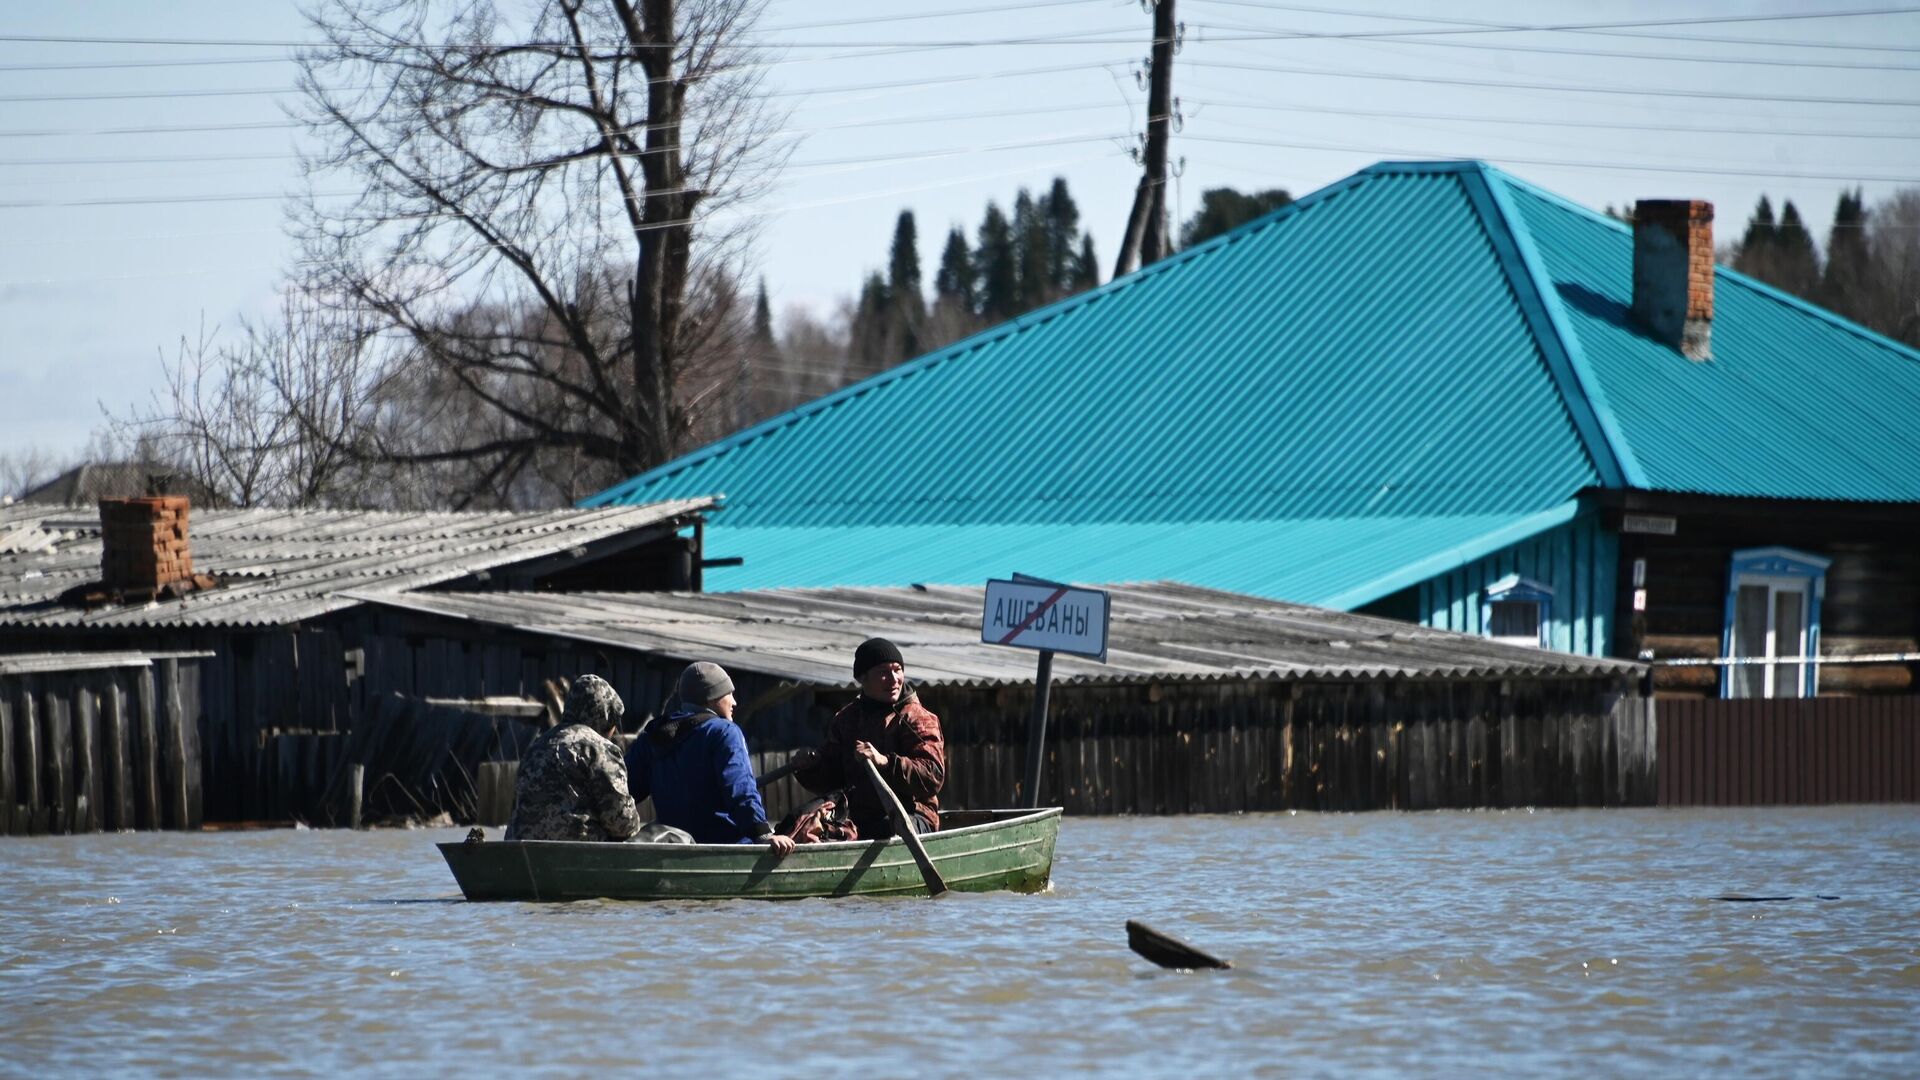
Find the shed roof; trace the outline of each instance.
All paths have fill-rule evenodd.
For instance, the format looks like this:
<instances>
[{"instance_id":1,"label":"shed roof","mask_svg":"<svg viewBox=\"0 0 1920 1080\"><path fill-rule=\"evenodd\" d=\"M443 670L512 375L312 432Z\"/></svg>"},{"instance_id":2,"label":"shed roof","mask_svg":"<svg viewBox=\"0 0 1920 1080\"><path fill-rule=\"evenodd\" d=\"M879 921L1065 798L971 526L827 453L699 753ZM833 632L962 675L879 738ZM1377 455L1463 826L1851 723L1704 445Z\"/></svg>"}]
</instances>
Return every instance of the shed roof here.
<instances>
[{"instance_id":1,"label":"shed roof","mask_svg":"<svg viewBox=\"0 0 1920 1080\"><path fill-rule=\"evenodd\" d=\"M716 505L713 499L696 498L603 509L533 512L406 513L315 510L192 510L190 532L195 571L224 578L225 586L155 603L81 608L61 604L55 599L72 587L100 579L101 529L96 513L28 504L0 507L0 626L280 626L358 603L338 595L344 590L376 591L417 589L618 540L625 534L672 529Z\"/></svg>"},{"instance_id":2,"label":"shed roof","mask_svg":"<svg viewBox=\"0 0 1920 1080\"><path fill-rule=\"evenodd\" d=\"M707 534L711 552L746 555L744 566L709 572L709 589L804 584L979 581L975 562L1020 563L1029 532L1098 525L1090 540L1038 572L1079 580L1167 577L1276 596L1358 604L1375 598L1359 584L1404 578L1409 567L1483 555L1461 539L1545 521L1585 489L1610 488L1825 500L1920 501L1920 354L1726 269L1718 270L1713 361L1698 364L1640 334L1630 321L1631 229L1479 162L1381 163L1215 240L827 396L601 492L583 506L723 491L728 505ZM1310 579L1274 572L1309 523L1326 523L1324 551L1345 554L1342 571ZM1159 525L1195 527L1193 559L1167 549ZM826 530L804 560L771 556L804 532L755 530ZM1392 521L1412 522L1401 545L1366 542ZM900 529L957 526L905 551ZM873 551L896 550L878 573Z\"/></svg>"},{"instance_id":3,"label":"shed roof","mask_svg":"<svg viewBox=\"0 0 1920 1080\"><path fill-rule=\"evenodd\" d=\"M1032 684L1036 655L1028 650L981 643L982 586L922 588L851 588L688 594L389 593L364 598L382 606L614 647L679 661L714 660L725 667L818 686L852 686L850 663L855 647L868 636L883 635L902 647L911 678L926 685L994 686ZM1551 652L1396 621L1163 582L1112 586L1108 664L1059 653L1054 660L1053 679L1066 684L1123 684L1170 681L1588 678L1632 677L1643 671L1634 663Z\"/></svg>"}]
</instances>

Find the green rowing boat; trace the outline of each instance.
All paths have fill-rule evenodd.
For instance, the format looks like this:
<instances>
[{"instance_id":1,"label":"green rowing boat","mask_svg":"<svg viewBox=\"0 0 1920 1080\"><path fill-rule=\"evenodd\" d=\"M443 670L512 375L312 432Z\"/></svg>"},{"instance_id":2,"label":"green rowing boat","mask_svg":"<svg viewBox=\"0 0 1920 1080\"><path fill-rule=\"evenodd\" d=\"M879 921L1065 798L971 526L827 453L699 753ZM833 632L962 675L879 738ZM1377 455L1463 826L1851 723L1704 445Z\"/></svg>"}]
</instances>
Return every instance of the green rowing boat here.
<instances>
[{"instance_id":1,"label":"green rowing boat","mask_svg":"<svg viewBox=\"0 0 1920 1080\"><path fill-rule=\"evenodd\" d=\"M905 844L897 838L802 845L782 861L760 846L478 840L438 845L467 900L562 901L595 898L646 900L677 899L789 899L836 896L927 895L925 880ZM942 815L942 830L920 837L932 862L951 890L1036 892L1047 888L1062 809L1054 809L957 811Z\"/></svg>"}]
</instances>

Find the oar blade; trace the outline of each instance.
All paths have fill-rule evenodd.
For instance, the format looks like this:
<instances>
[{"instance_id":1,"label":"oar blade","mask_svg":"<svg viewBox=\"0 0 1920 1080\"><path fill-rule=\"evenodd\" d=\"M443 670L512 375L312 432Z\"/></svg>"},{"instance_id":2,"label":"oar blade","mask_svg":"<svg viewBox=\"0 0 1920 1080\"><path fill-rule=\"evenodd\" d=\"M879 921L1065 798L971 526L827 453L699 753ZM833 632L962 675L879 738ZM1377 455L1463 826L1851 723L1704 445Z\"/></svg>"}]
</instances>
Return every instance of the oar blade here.
<instances>
[{"instance_id":1,"label":"oar blade","mask_svg":"<svg viewBox=\"0 0 1920 1080\"><path fill-rule=\"evenodd\" d=\"M1128 920L1126 924L1130 949L1162 968L1189 970L1196 969L1231 969L1230 963L1153 929L1135 920Z\"/></svg>"}]
</instances>

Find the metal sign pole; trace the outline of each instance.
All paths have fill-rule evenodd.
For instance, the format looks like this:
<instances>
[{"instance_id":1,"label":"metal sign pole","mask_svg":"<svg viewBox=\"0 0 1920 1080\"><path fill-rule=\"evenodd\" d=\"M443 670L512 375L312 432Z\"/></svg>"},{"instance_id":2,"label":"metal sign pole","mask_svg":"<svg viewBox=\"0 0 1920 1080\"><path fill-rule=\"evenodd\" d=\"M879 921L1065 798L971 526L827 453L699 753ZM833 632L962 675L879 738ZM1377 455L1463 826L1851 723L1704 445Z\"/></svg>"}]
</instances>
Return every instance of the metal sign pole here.
<instances>
[{"instance_id":1,"label":"metal sign pole","mask_svg":"<svg viewBox=\"0 0 1920 1080\"><path fill-rule=\"evenodd\" d=\"M1036 808L1040 806L1041 782L1048 712L1053 650L1039 651L1035 683L1035 694L1029 730L1029 743L1027 759L1026 786L1029 807Z\"/></svg>"}]
</instances>

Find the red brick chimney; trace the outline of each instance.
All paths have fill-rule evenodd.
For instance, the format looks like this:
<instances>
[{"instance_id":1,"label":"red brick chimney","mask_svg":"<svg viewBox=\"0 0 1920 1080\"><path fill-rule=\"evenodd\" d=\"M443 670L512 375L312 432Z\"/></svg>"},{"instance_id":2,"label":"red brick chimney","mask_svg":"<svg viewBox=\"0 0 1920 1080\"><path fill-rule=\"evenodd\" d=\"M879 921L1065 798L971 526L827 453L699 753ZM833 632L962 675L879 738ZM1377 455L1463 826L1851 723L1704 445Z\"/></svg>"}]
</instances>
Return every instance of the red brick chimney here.
<instances>
[{"instance_id":1,"label":"red brick chimney","mask_svg":"<svg viewBox=\"0 0 1920 1080\"><path fill-rule=\"evenodd\" d=\"M1632 314L1644 329L1696 362L1710 360L1714 289L1713 208L1710 202L1699 200L1649 199L1637 201L1634 212L1633 281Z\"/></svg>"},{"instance_id":2,"label":"red brick chimney","mask_svg":"<svg viewBox=\"0 0 1920 1080\"><path fill-rule=\"evenodd\" d=\"M177 581L193 579L193 572L188 533L189 500L183 496L152 496L100 500L103 542L102 569L104 585L118 590L157 590Z\"/></svg>"}]
</instances>

